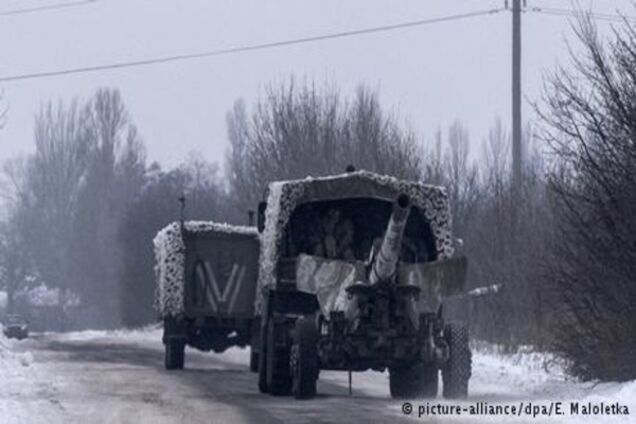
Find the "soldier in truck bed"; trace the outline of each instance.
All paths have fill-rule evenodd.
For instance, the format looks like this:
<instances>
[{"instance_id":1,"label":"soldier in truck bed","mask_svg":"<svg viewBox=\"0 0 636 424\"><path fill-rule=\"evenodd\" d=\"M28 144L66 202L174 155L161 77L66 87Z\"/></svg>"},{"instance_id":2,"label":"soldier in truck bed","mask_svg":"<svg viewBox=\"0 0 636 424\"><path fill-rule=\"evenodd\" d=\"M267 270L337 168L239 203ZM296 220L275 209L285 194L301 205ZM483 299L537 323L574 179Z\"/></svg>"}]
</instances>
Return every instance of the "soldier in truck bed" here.
<instances>
[{"instance_id":1,"label":"soldier in truck bed","mask_svg":"<svg viewBox=\"0 0 636 424\"><path fill-rule=\"evenodd\" d=\"M352 247L354 238L354 229L353 222L348 218L342 216L341 211L331 207L323 216L320 221L321 226L320 237L315 244L313 250L313 255L329 258L347 260L351 261L355 259Z\"/></svg>"}]
</instances>

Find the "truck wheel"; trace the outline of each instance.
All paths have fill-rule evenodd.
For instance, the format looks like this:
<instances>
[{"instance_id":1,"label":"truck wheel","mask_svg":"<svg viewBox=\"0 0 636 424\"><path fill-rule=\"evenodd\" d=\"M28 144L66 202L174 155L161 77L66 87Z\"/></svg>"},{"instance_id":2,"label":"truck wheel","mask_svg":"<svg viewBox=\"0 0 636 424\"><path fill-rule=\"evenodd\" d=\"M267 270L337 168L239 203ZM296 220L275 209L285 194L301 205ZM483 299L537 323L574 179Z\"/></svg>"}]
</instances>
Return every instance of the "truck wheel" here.
<instances>
[{"instance_id":1,"label":"truck wheel","mask_svg":"<svg viewBox=\"0 0 636 424\"><path fill-rule=\"evenodd\" d=\"M434 365L424 364L420 362L414 364L398 366L389 368L389 375L390 391L392 398L402 399L407 398L428 398L437 396L439 378L437 369Z\"/></svg>"},{"instance_id":2,"label":"truck wheel","mask_svg":"<svg viewBox=\"0 0 636 424\"><path fill-rule=\"evenodd\" d=\"M443 397L449 399L465 398L468 394L468 383L471 376L472 359L469 344L469 340L468 329L464 323L451 322L446 325L444 331L444 335L449 348L449 358L442 368L443 388Z\"/></svg>"},{"instance_id":3,"label":"truck wheel","mask_svg":"<svg viewBox=\"0 0 636 424\"><path fill-rule=\"evenodd\" d=\"M294 336L294 342L292 346L290 357L290 367L292 378L292 391L296 399L312 399L316 394L316 386L319 372L318 343L318 332L314 320L309 317L302 317L296 321Z\"/></svg>"},{"instance_id":4,"label":"truck wheel","mask_svg":"<svg viewBox=\"0 0 636 424\"><path fill-rule=\"evenodd\" d=\"M261 342L262 337L261 332L260 318L255 318L252 322L250 328L250 370L253 372L258 372L259 366L259 353Z\"/></svg>"},{"instance_id":5,"label":"truck wheel","mask_svg":"<svg viewBox=\"0 0 636 424\"><path fill-rule=\"evenodd\" d=\"M267 378L266 382L269 394L276 396L286 396L291 394L292 383L289 364L290 348L288 345L282 346L277 346L275 342L282 335L278 332L284 331L281 325L276 325L273 320L269 320L267 328L266 371Z\"/></svg>"},{"instance_id":6,"label":"truck wheel","mask_svg":"<svg viewBox=\"0 0 636 424\"><path fill-rule=\"evenodd\" d=\"M168 370L175 370L184 368L185 347L185 343L180 340L167 340L165 343L165 368Z\"/></svg>"},{"instance_id":7,"label":"truck wheel","mask_svg":"<svg viewBox=\"0 0 636 424\"><path fill-rule=\"evenodd\" d=\"M262 393L268 393L269 389L267 383L267 351L266 330L261 339L260 352L258 356L258 381L259 391Z\"/></svg>"}]
</instances>

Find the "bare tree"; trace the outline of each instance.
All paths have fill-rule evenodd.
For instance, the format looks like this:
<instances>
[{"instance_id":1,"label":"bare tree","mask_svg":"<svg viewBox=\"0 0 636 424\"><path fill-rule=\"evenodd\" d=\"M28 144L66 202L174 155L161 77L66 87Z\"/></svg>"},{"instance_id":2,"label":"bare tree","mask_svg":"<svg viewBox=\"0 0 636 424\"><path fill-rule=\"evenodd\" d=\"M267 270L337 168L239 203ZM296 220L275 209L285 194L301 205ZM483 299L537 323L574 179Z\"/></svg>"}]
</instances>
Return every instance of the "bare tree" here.
<instances>
[{"instance_id":1,"label":"bare tree","mask_svg":"<svg viewBox=\"0 0 636 424\"><path fill-rule=\"evenodd\" d=\"M130 124L120 94L115 90L101 89L88 101L73 100L69 105L50 103L43 107L35 122L35 152L27 158L20 167L18 162L10 162L4 167L12 198L10 206L11 230L26 248L34 271L48 286L72 290L81 295L86 315L83 319L85 325L117 325L119 278L122 261L117 239L118 230L126 207L135 198L143 183L145 168L143 148L134 126Z\"/></svg>"},{"instance_id":2,"label":"bare tree","mask_svg":"<svg viewBox=\"0 0 636 424\"><path fill-rule=\"evenodd\" d=\"M263 99L255 106L253 114L249 117L242 102L237 102L228 116L228 133L231 147L226 156L226 170L228 174L231 194L235 204L244 210L253 206L261 199L268 182L275 180L316 176L343 172L349 164L358 168L410 178L418 178L421 173L421 156L414 135L399 124L396 117L386 115L382 112L377 94L362 87L358 89L354 98L350 103L342 100L335 89L328 87L319 89L313 84L306 84L298 88L293 80L288 84L268 88Z\"/></svg>"},{"instance_id":3,"label":"bare tree","mask_svg":"<svg viewBox=\"0 0 636 424\"><path fill-rule=\"evenodd\" d=\"M606 43L600 39L590 17L581 20L576 30L585 51L584 56L573 56L573 69L561 69L547 80L545 101L539 109L545 124L543 135L556 159L551 163L550 183L556 220L555 232L550 251L553 257L547 275L561 306L555 331L555 347L572 361L574 372L581 377L615 380L628 380L636 377L636 340L628 335L636 333L635 307L636 291L634 277L636 270L636 147L636 31L626 22L622 29L615 28L613 38Z\"/></svg>"},{"instance_id":4,"label":"bare tree","mask_svg":"<svg viewBox=\"0 0 636 424\"><path fill-rule=\"evenodd\" d=\"M119 235L124 265L124 271L121 276L123 297L121 305L123 324L130 326L146 325L154 321L156 317L152 304L155 287L154 264L155 259L151 241L158 231L169 223L180 218L180 205L176 199L185 194L186 202L186 219L226 221L233 219L245 224L243 217L229 215L227 205L227 197L218 174L218 165L208 162L193 154L181 166L169 171L163 171L158 164L151 165L146 173L144 185L138 196L128 207Z\"/></svg>"}]
</instances>

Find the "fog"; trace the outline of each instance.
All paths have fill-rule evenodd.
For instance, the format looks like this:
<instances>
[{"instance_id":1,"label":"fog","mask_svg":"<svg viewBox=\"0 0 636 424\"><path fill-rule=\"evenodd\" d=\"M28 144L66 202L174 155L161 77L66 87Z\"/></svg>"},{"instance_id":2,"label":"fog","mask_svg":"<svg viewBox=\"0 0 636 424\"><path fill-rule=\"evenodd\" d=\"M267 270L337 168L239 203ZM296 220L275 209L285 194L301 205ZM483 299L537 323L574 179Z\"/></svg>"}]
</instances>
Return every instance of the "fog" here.
<instances>
[{"instance_id":1,"label":"fog","mask_svg":"<svg viewBox=\"0 0 636 424\"><path fill-rule=\"evenodd\" d=\"M225 114L238 97L251 106L269 83L294 77L336 84L347 95L361 82L379 90L383 104L409 123L421 138L432 138L438 128L445 129L457 118L466 124L473 144L481 143L497 116L508 122L510 113L510 12L504 13L393 31L246 53L133 68L4 83L4 105L9 109L6 125L0 133L0 160L33 150L34 114L49 100L89 97L99 87L117 87L146 142L149 159L172 166L181 162L191 150L200 152L206 159L220 162L227 146ZM256 1L209 2L204 0L181 2L136 0L100 0L81 6L16 15L0 16L1 77L44 71L104 64L289 39L502 7L504 0L440 0L396 2L372 0L311 2L279 1L273 4ZM571 37L569 18L529 12L523 15L523 111L526 121L535 118L530 105L540 93L543 73L568 54L565 40ZM630 9L630 0L612 1L583 1L580 6L613 13L618 9ZM52 2L2 1L2 10L28 8ZM571 7L570 1L529 0L528 7L552 6ZM608 22L598 22L606 30Z\"/></svg>"}]
</instances>

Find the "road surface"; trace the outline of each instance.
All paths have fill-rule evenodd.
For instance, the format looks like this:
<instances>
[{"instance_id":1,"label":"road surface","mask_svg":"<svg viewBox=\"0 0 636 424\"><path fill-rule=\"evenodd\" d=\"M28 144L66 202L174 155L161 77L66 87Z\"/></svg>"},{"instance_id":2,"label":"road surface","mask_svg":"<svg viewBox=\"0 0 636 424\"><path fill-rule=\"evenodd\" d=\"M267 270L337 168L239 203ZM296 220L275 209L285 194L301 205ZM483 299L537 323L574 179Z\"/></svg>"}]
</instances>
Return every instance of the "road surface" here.
<instances>
[{"instance_id":1,"label":"road surface","mask_svg":"<svg viewBox=\"0 0 636 424\"><path fill-rule=\"evenodd\" d=\"M108 422L117 423L303 423L398 422L401 418L400 403L389 399L387 388L381 393L358 390L354 387L354 395L349 397L345 373L323 373L319 387L320 397L309 401L296 401L288 397L273 397L260 394L257 388L257 375L248 371L248 350L234 349L223 354L203 353L188 349L186 353L186 369L181 371L167 371L163 369L163 349L160 333L153 332L140 338L122 337L89 333L82 337L50 334L38 336L14 346L33 354L31 381L22 394L20 384L16 382L14 391L9 390L8 397L12 398L14 411L5 411L15 422L70 423ZM385 376L378 373L375 379L386 380ZM37 388L29 393L26 389Z\"/></svg>"},{"instance_id":2,"label":"road surface","mask_svg":"<svg viewBox=\"0 0 636 424\"><path fill-rule=\"evenodd\" d=\"M556 422L552 419L496 417L454 417L441 419L431 416L415 419L416 411L407 418L402 411L402 402L389 399L387 374L372 372L354 374L353 396L348 395L347 374L340 372L322 372L318 390L320 394L315 400L297 401L288 397L273 397L258 393L257 376L248 370L249 350L233 348L223 354L203 353L188 349L186 353L186 369L181 371L166 371L163 367L163 347L159 329L134 332L89 332L37 335L28 340L11 343L11 354L20 359L12 367L0 365L0 373L3 377L0 389L0 423L263 423L340 423L463 422L477 423L486 420L500 422ZM477 354L474 361L474 377L471 383L471 398L466 402L515 403L532 400L545 402L565 395L576 398L584 398L592 388L570 381L558 372L549 370L545 360L541 369L529 363L514 364L493 355ZM611 422L630 422L612 418Z\"/></svg>"}]
</instances>

